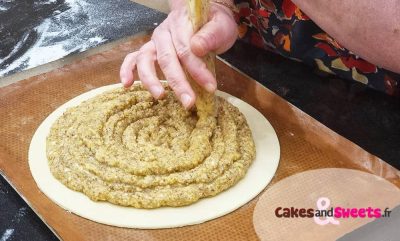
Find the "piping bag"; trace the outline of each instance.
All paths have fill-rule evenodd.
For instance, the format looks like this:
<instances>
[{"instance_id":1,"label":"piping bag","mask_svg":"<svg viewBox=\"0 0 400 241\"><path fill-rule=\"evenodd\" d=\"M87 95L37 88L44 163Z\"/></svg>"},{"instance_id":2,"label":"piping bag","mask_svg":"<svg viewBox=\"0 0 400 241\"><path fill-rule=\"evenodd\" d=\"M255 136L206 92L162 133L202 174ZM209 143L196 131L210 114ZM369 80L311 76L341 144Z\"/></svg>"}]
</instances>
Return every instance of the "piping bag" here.
<instances>
[{"instance_id":1,"label":"piping bag","mask_svg":"<svg viewBox=\"0 0 400 241\"><path fill-rule=\"evenodd\" d=\"M216 104L216 98L214 93L210 93L203 89L191 76L187 71L185 71L188 80L196 96L196 100L195 105L197 110L197 114L200 120L211 116L215 117L217 112ZM188 7L190 20L191 20L193 28L193 32L196 33L203 25L207 23L209 15L209 7L210 5L209 0L186 0ZM205 62L208 70L216 77L215 66L216 53L209 53L203 57L203 61Z\"/></svg>"}]
</instances>

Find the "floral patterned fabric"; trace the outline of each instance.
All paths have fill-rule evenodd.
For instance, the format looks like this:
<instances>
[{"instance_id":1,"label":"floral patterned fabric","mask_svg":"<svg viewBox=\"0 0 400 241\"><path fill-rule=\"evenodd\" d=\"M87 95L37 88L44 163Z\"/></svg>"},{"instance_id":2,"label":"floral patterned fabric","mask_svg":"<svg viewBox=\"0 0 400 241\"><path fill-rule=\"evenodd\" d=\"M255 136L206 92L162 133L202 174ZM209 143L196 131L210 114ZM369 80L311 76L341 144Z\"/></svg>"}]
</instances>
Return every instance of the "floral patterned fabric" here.
<instances>
[{"instance_id":1,"label":"floral patterned fabric","mask_svg":"<svg viewBox=\"0 0 400 241\"><path fill-rule=\"evenodd\" d=\"M243 40L251 43L261 48L267 49L289 58L305 62L307 64L317 67L321 70L330 73L335 74L343 78L355 80L365 84L373 88L387 93L391 95L400 95L400 75L378 67L364 60L342 46L321 29L311 20L295 5L289 0L234 0L239 11L234 14L239 26L239 37Z\"/></svg>"}]
</instances>

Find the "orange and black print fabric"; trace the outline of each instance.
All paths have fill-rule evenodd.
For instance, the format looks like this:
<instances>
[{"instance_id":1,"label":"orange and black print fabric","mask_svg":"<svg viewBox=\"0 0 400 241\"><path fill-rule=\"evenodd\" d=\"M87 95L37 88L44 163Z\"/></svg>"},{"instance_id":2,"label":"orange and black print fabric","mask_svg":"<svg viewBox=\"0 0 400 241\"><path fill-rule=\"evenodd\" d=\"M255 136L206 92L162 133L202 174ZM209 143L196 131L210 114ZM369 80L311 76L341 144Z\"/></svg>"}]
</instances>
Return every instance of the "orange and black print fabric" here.
<instances>
[{"instance_id":1,"label":"orange and black print fabric","mask_svg":"<svg viewBox=\"0 0 400 241\"><path fill-rule=\"evenodd\" d=\"M391 95L400 95L400 75L379 67L364 60L345 48L321 29L311 20L290 0L234 0L238 10L235 14L235 18L239 25L239 37L243 40L264 49L270 50L286 57L304 62L309 65L314 66L323 71L337 75L343 78L358 81L367 85L373 88Z\"/></svg>"}]
</instances>

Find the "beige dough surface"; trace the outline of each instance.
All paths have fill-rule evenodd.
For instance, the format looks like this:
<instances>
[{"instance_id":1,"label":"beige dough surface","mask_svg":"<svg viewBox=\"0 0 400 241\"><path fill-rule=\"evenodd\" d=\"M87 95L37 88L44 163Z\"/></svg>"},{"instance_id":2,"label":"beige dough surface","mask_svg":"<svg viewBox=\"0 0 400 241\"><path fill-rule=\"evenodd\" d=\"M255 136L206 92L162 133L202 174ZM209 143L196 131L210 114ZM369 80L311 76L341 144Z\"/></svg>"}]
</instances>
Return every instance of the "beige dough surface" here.
<instances>
[{"instance_id":1,"label":"beige dough surface","mask_svg":"<svg viewBox=\"0 0 400 241\"><path fill-rule=\"evenodd\" d=\"M52 126L47 139L47 156L52 174L67 187L83 193L95 201L106 201L114 204L139 208L157 208L165 206L177 207L191 204L202 198L214 196L236 184L245 174L255 157L255 146L250 129L243 114L234 106L222 98L217 96L217 114L198 117L195 111L186 111L180 104L171 90L167 86L165 99L157 101L139 84L128 89L118 88L101 94L67 110Z\"/></svg>"}]
</instances>

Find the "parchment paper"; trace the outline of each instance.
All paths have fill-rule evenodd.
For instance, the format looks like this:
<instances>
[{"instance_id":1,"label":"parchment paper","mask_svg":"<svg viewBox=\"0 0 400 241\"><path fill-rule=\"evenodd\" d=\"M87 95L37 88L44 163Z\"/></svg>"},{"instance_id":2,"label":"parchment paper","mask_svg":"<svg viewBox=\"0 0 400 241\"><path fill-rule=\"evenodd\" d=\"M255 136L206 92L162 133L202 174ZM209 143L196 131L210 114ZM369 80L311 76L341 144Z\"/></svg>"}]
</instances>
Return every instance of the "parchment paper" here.
<instances>
[{"instance_id":1,"label":"parchment paper","mask_svg":"<svg viewBox=\"0 0 400 241\"><path fill-rule=\"evenodd\" d=\"M125 55L129 52L137 49L148 40L149 36L136 38L120 45L111 50L85 58L56 70L27 79L0 89L0 169L9 181L45 222L64 240L257 240L252 221L256 199L234 212L212 221L189 227L158 230L142 230L118 228L99 224L79 217L60 208L39 191L29 171L28 162L28 147L33 134L40 123L57 107L76 96L91 89L119 81L119 68ZM266 116L276 130L281 146L281 158L277 173L270 185L290 175L312 169L331 167L350 168L370 172L383 177L400 187L399 171L329 129L250 78L240 73L222 61L217 61L216 68L220 89L242 99L256 108Z\"/></svg>"}]
</instances>

